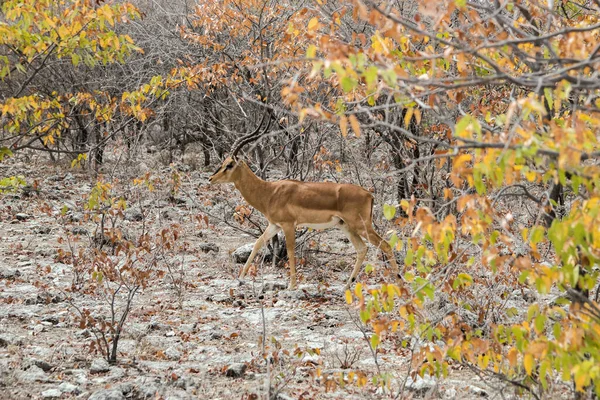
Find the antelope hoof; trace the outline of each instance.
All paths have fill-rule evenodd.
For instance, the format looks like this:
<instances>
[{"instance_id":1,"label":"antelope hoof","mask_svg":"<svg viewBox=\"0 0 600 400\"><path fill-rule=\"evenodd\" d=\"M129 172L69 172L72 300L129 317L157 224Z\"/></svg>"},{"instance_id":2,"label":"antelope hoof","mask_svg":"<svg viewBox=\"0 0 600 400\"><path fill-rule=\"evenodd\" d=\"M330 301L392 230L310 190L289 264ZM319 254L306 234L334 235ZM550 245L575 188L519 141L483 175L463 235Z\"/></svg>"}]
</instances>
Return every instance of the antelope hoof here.
<instances>
[{"instance_id":1,"label":"antelope hoof","mask_svg":"<svg viewBox=\"0 0 600 400\"><path fill-rule=\"evenodd\" d=\"M297 285L296 282L290 282L289 287L288 285L288 290L293 291L291 290L295 290L297 289Z\"/></svg>"}]
</instances>

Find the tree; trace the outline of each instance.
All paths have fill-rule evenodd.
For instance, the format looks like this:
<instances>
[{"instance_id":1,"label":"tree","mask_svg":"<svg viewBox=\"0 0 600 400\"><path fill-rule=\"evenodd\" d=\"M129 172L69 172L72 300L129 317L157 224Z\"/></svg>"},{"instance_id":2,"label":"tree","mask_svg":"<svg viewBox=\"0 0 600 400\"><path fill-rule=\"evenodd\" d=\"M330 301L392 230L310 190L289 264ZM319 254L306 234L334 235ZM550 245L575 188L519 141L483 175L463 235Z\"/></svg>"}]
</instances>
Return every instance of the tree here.
<instances>
[{"instance_id":1,"label":"tree","mask_svg":"<svg viewBox=\"0 0 600 400\"><path fill-rule=\"evenodd\" d=\"M155 89L163 83L159 77L140 89L138 83L128 91L122 87L115 90L112 86L89 78L105 72L116 63L124 63L126 58L142 51L127 34L118 34L115 29L117 24L139 18L141 13L130 3L106 3L86 0L65 2L17 0L2 2L3 21L0 25L0 74L2 93L0 97L3 155L24 149L43 150L53 155L66 153L75 158L80 154L91 154L97 165L101 164L103 149L107 141L136 120L145 121L153 114L143 105L149 96L161 97L164 93Z\"/></svg>"},{"instance_id":2,"label":"tree","mask_svg":"<svg viewBox=\"0 0 600 400\"><path fill-rule=\"evenodd\" d=\"M537 3L526 1L503 3L444 1L423 4L410 15L387 3L357 1L346 5L355 19L371 26L372 36L348 38L336 32L306 52L319 74L334 76L343 103L329 119L338 121L342 132L351 118L356 134L367 129L394 131L403 137L404 146L424 148L403 169L412 172L425 163L438 163L432 186L443 193L443 201L421 206L415 198L400 201L408 217L395 220L411 227L412 236L397 244L404 247L408 289L386 284L366 301L360 289L347 300L357 299L364 321L373 325L376 337L391 329L447 343L422 350L417 366L421 372L446 374L449 363L460 362L502 378L537 396L552 387L554 377L575 381L575 391L581 393L591 386L600 394L598 333L600 324L598 303L583 295L596 286L598 275L594 267L599 255L595 242L598 195L598 132L600 127L597 72L600 62L598 2ZM557 304L533 304L518 323L507 323L509 309L489 316L490 308L500 307L502 296L481 302L471 296L479 289L501 284L508 287L531 286L543 295L557 289L564 294ZM435 321L413 311L441 298L455 306ZM390 300L400 296L400 319L390 320ZM419 135L409 128L414 115L423 133ZM469 321L462 309L479 313L479 318ZM444 172L444 165L452 165L449 176ZM448 127L440 132L436 127L442 124ZM514 208L515 198L523 207ZM440 182L449 178L449 187Z\"/></svg>"}]
</instances>

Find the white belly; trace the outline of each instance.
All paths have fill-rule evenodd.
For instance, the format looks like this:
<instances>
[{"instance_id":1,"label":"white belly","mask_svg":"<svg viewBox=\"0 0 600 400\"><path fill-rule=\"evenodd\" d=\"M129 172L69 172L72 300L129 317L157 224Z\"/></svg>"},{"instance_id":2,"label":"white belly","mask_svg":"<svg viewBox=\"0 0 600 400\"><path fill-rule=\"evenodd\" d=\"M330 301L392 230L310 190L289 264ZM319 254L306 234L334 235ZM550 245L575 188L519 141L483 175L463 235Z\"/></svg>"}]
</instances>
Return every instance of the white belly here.
<instances>
[{"instance_id":1,"label":"white belly","mask_svg":"<svg viewBox=\"0 0 600 400\"><path fill-rule=\"evenodd\" d=\"M331 228L335 227L339 227L341 225L342 221L339 217L334 217L331 221L324 223L305 223L297 225L299 227L305 227L313 229L319 229L319 230Z\"/></svg>"}]
</instances>

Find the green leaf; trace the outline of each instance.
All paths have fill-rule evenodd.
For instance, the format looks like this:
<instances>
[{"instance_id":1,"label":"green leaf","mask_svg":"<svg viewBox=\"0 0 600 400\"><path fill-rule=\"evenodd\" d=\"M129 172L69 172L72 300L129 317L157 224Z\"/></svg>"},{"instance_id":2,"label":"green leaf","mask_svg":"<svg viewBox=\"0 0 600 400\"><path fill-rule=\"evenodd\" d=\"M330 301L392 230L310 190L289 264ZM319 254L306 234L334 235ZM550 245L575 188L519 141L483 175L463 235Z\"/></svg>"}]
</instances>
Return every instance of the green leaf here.
<instances>
[{"instance_id":1,"label":"green leaf","mask_svg":"<svg viewBox=\"0 0 600 400\"><path fill-rule=\"evenodd\" d=\"M13 156L13 152L7 147L0 147L0 161L3 161L5 157L11 157Z\"/></svg>"},{"instance_id":2,"label":"green leaf","mask_svg":"<svg viewBox=\"0 0 600 400\"><path fill-rule=\"evenodd\" d=\"M544 330L546 321L546 317L542 314L539 314L534 320L534 325L537 332L541 334Z\"/></svg>"},{"instance_id":3,"label":"green leaf","mask_svg":"<svg viewBox=\"0 0 600 400\"><path fill-rule=\"evenodd\" d=\"M411 265L413 264L414 254L412 250L413 249L408 249L406 254L404 262L406 266Z\"/></svg>"},{"instance_id":4,"label":"green leaf","mask_svg":"<svg viewBox=\"0 0 600 400\"><path fill-rule=\"evenodd\" d=\"M390 238L388 242L390 246L390 247L395 248L397 243L398 243L399 239L395 231Z\"/></svg>"},{"instance_id":5,"label":"green leaf","mask_svg":"<svg viewBox=\"0 0 600 400\"><path fill-rule=\"evenodd\" d=\"M392 220L394 217L396 213L396 206L391 205L387 204L384 204L383 209L384 217L388 220Z\"/></svg>"},{"instance_id":6,"label":"green leaf","mask_svg":"<svg viewBox=\"0 0 600 400\"><path fill-rule=\"evenodd\" d=\"M71 56L72 62L74 66L78 66L80 62L81 58L77 53L72 53Z\"/></svg>"},{"instance_id":7,"label":"green leaf","mask_svg":"<svg viewBox=\"0 0 600 400\"><path fill-rule=\"evenodd\" d=\"M355 89L358 83L357 82L355 78L348 76L346 76L342 78L341 83L342 89L346 92L350 92Z\"/></svg>"},{"instance_id":8,"label":"green leaf","mask_svg":"<svg viewBox=\"0 0 600 400\"><path fill-rule=\"evenodd\" d=\"M378 71L377 67L373 66L372 66L363 72L363 76L367 85L368 88L372 88L377 81L378 77Z\"/></svg>"},{"instance_id":9,"label":"green leaf","mask_svg":"<svg viewBox=\"0 0 600 400\"><path fill-rule=\"evenodd\" d=\"M531 231L531 238L530 240L532 244L536 244L542 241L544 237L545 231L544 227L538 226L534 226Z\"/></svg>"},{"instance_id":10,"label":"green leaf","mask_svg":"<svg viewBox=\"0 0 600 400\"><path fill-rule=\"evenodd\" d=\"M380 342L379 336L377 334L373 334L371 337L370 342L372 349L376 349Z\"/></svg>"},{"instance_id":11,"label":"green leaf","mask_svg":"<svg viewBox=\"0 0 600 400\"><path fill-rule=\"evenodd\" d=\"M380 72L383 79L387 85L392 86L392 87L396 85L397 77L396 72L392 69L390 70L385 70Z\"/></svg>"}]
</instances>

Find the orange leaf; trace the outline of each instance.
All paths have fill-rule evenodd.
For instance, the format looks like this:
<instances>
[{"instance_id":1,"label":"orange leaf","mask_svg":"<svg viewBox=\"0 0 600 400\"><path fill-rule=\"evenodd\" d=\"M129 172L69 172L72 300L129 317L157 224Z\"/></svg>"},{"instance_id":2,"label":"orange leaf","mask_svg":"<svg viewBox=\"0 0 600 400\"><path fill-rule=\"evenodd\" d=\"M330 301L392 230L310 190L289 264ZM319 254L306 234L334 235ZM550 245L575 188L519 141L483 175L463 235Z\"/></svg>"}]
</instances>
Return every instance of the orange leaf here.
<instances>
[{"instance_id":1,"label":"orange leaf","mask_svg":"<svg viewBox=\"0 0 600 400\"><path fill-rule=\"evenodd\" d=\"M344 137L348 136L347 135L348 120L345 115L343 115L340 117L340 121L339 123L342 136Z\"/></svg>"},{"instance_id":2,"label":"orange leaf","mask_svg":"<svg viewBox=\"0 0 600 400\"><path fill-rule=\"evenodd\" d=\"M360 124L358 120L355 115L350 115L349 118L352 129L357 137L360 137L361 135L361 131Z\"/></svg>"}]
</instances>

